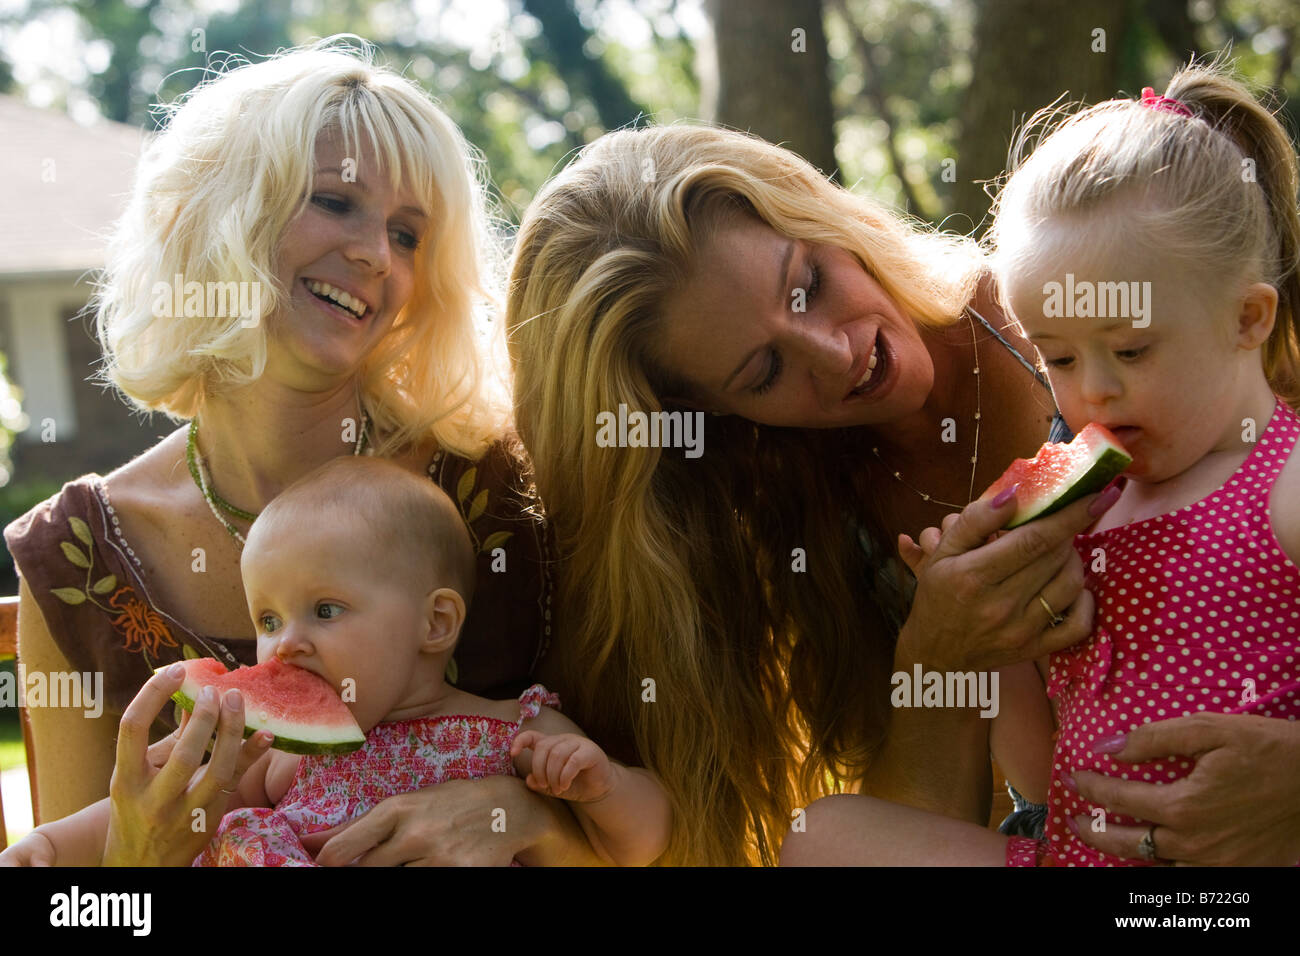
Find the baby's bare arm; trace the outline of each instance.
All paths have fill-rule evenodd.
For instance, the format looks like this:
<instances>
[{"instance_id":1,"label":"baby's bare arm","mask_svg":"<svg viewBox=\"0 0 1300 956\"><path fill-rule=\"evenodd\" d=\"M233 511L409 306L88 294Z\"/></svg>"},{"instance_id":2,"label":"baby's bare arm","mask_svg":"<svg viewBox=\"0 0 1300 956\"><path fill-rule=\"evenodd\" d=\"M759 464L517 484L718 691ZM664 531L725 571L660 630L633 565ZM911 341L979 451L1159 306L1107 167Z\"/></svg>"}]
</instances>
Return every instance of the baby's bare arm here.
<instances>
[{"instance_id":1,"label":"baby's bare arm","mask_svg":"<svg viewBox=\"0 0 1300 956\"><path fill-rule=\"evenodd\" d=\"M647 865L663 854L670 838L672 821L671 802L656 776L645 769L629 767L611 759L573 723L556 712L543 707L538 717L524 722L517 742L525 747L516 756L516 769L526 779L531 773L535 782L529 786L566 799L596 852L608 862L624 866ZM565 773L565 789L557 789L557 778L570 759L584 768L572 779ZM550 767L535 765L532 757L546 750Z\"/></svg>"},{"instance_id":2,"label":"baby's bare arm","mask_svg":"<svg viewBox=\"0 0 1300 956\"><path fill-rule=\"evenodd\" d=\"M101 865L109 825L110 811L109 799L105 798L61 819L39 826L14 848L19 849L24 842L45 838L55 852L51 865L92 867Z\"/></svg>"}]
</instances>

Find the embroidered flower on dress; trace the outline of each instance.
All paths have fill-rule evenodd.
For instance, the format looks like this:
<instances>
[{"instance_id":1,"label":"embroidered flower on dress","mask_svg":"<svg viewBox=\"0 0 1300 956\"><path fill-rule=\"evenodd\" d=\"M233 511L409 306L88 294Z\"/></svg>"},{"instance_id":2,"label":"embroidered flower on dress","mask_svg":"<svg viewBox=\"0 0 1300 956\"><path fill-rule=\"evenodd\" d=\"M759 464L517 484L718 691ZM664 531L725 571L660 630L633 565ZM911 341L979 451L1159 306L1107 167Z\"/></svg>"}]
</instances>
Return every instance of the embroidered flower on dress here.
<instances>
[{"instance_id":1,"label":"embroidered flower on dress","mask_svg":"<svg viewBox=\"0 0 1300 956\"><path fill-rule=\"evenodd\" d=\"M145 650L151 655L157 655L160 646L176 647L177 645L166 623L156 611L136 596L133 588L124 585L109 598L109 606L121 612L113 619L112 626L126 638L125 648L129 651Z\"/></svg>"}]
</instances>

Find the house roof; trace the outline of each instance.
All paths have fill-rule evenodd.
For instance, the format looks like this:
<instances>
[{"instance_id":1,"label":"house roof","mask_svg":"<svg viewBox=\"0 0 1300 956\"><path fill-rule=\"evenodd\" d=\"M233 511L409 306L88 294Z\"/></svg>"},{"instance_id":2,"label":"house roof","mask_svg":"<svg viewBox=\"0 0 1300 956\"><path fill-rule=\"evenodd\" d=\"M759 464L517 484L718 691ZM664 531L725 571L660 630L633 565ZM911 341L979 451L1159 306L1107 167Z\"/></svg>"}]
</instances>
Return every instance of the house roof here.
<instances>
[{"instance_id":1,"label":"house roof","mask_svg":"<svg viewBox=\"0 0 1300 956\"><path fill-rule=\"evenodd\" d=\"M104 237L125 206L144 135L138 128L106 120L85 127L61 112L33 107L16 97L0 96L0 183L4 184L0 206L0 275L78 272L103 265Z\"/></svg>"}]
</instances>

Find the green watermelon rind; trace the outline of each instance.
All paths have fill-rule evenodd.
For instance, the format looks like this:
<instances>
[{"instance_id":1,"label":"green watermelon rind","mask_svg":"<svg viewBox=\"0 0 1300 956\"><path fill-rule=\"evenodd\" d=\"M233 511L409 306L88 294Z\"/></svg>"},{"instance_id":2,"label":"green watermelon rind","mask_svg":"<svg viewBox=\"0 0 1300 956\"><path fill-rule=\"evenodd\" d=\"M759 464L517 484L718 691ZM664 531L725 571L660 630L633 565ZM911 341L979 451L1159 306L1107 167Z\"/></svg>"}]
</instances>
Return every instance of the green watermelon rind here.
<instances>
[{"instance_id":1,"label":"green watermelon rind","mask_svg":"<svg viewBox=\"0 0 1300 956\"><path fill-rule=\"evenodd\" d=\"M1004 528L1009 530L1058 511L1081 498L1104 489L1113 479L1124 472L1132 462L1132 458L1113 444L1109 444L1086 472L1063 492L1036 509L1019 509L1014 517Z\"/></svg>"},{"instance_id":2,"label":"green watermelon rind","mask_svg":"<svg viewBox=\"0 0 1300 956\"><path fill-rule=\"evenodd\" d=\"M332 742L303 740L290 735L277 733L270 725L270 721L264 723L252 717L246 709L243 736L246 739L261 729L266 729L273 733L272 749L299 755L340 755L353 752L361 748L365 743L364 735ZM172 699L186 711L192 714L197 702L184 692L183 688L172 695ZM165 670L169 665L165 665L154 672Z\"/></svg>"}]
</instances>

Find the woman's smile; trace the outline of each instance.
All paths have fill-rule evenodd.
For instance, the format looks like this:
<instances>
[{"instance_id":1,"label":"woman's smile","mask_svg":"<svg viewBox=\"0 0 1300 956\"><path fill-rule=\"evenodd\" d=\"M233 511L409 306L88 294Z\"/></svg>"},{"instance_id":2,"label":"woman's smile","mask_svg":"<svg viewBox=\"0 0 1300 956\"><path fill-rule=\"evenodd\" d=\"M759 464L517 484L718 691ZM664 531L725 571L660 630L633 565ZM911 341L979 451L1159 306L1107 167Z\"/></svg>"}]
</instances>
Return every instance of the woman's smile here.
<instances>
[{"instance_id":1,"label":"woman's smile","mask_svg":"<svg viewBox=\"0 0 1300 956\"><path fill-rule=\"evenodd\" d=\"M878 331L866 362L866 371L858 377L857 383L844 400L847 402L869 401L874 402L886 396L892 389L897 380L897 375L893 374L897 364L891 357L891 351L883 331Z\"/></svg>"},{"instance_id":2,"label":"woman's smile","mask_svg":"<svg viewBox=\"0 0 1300 956\"><path fill-rule=\"evenodd\" d=\"M373 307L359 295L353 293L332 283L307 278L302 281L308 292L328 307L332 307L350 318L359 322L374 314Z\"/></svg>"}]
</instances>

